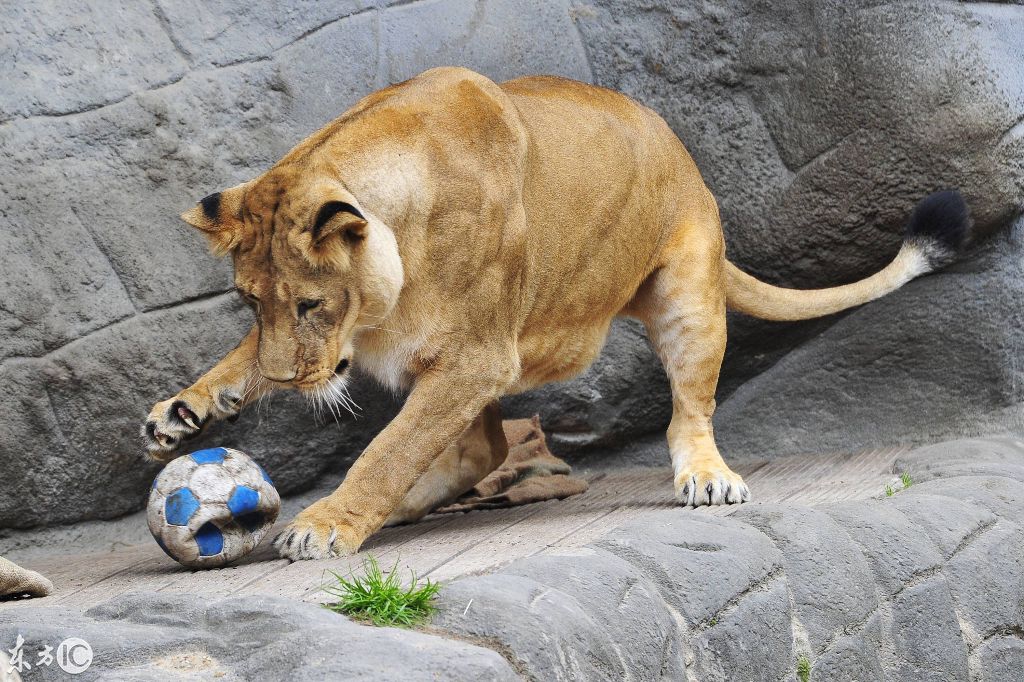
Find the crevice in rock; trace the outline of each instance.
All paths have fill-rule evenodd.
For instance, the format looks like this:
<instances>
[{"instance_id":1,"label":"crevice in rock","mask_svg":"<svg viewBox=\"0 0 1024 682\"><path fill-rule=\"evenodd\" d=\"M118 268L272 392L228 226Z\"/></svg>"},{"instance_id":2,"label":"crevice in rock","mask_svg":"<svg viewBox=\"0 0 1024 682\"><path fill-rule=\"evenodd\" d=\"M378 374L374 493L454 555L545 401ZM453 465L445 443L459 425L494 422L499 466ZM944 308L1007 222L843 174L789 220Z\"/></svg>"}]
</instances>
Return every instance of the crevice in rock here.
<instances>
[{"instance_id":1,"label":"crevice in rock","mask_svg":"<svg viewBox=\"0 0 1024 682\"><path fill-rule=\"evenodd\" d=\"M538 592L530 601L528 606L532 611L537 603L539 601L549 594L551 590L549 589L543 589Z\"/></svg>"},{"instance_id":2,"label":"crevice in rock","mask_svg":"<svg viewBox=\"0 0 1024 682\"><path fill-rule=\"evenodd\" d=\"M987 633L982 636L978 644L980 646L992 638L997 637L1015 638L1024 641L1024 627L1017 623L999 625L992 629Z\"/></svg>"},{"instance_id":3,"label":"crevice in rock","mask_svg":"<svg viewBox=\"0 0 1024 682\"><path fill-rule=\"evenodd\" d=\"M714 543L692 543L682 542L680 543L667 543L671 546L696 552L700 552L711 553L723 551L726 548L722 545Z\"/></svg>"},{"instance_id":4,"label":"crevice in rock","mask_svg":"<svg viewBox=\"0 0 1024 682\"><path fill-rule=\"evenodd\" d=\"M661 603L672 618L675 628L674 632L679 635L678 640L680 644L680 654L683 658L682 662L687 675L687 682L699 682L694 669L695 657L693 653L690 635L691 629L681 613L665 600L661 599ZM668 658L662 660L663 667L667 664ZM666 639L673 634L669 633Z\"/></svg>"},{"instance_id":5,"label":"crevice in rock","mask_svg":"<svg viewBox=\"0 0 1024 682\"><path fill-rule=\"evenodd\" d=\"M193 66L193 59L191 53L183 46L174 33L170 21L158 0L151 0L153 5L154 13L158 23L175 49L190 68Z\"/></svg>"},{"instance_id":6,"label":"crevice in rock","mask_svg":"<svg viewBox=\"0 0 1024 682\"><path fill-rule=\"evenodd\" d=\"M211 292L207 292L168 303L146 308L141 312L149 313L166 310L194 303L201 302L225 296L234 293L235 289L232 287L225 289Z\"/></svg>"},{"instance_id":7,"label":"crevice in rock","mask_svg":"<svg viewBox=\"0 0 1024 682\"><path fill-rule=\"evenodd\" d=\"M327 20L312 28L307 30L295 38L271 50L269 54L264 56L264 58L269 58L276 53L309 37L334 24L343 20L353 18L369 12L377 11L377 7L367 7ZM424 0L413 0L407 4L413 4Z\"/></svg>"},{"instance_id":8,"label":"crevice in rock","mask_svg":"<svg viewBox=\"0 0 1024 682\"><path fill-rule=\"evenodd\" d=\"M1012 123L1000 137L997 146L1001 146L1016 140L1024 139L1024 113Z\"/></svg>"},{"instance_id":9,"label":"crevice in rock","mask_svg":"<svg viewBox=\"0 0 1024 682\"><path fill-rule=\"evenodd\" d=\"M985 535L997 525L999 519L993 519L988 521L984 521L966 535L952 552L944 559L943 566L953 559L983 535Z\"/></svg>"},{"instance_id":10,"label":"crevice in rock","mask_svg":"<svg viewBox=\"0 0 1024 682\"><path fill-rule=\"evenodd\" d=\"M97 250L105 259L111 271L114 275L118 282L126 299L136 313L138 312L138 307L134 300L114 262L110 253L106 247L97 236L90 225L81 217L76 206L70 202L69 209L79 224L93 243Z\"/></svg>"},{"instance_id":11,"label":"crevice in rock","mask_svg":"<svg viewBox=\"0 0 1024 682\"><path fill-rule=\"evenodd\" d=\"M155 92L179 83L191 73L187 71L179 75L140 91L132 92L113 101L95 102L76 110L61 112L43 112L26 116L16 116L0 121L0 131L6 126L21 121L40 119L59 119L88 113L118 105L143 93Z\"/></svg>"},{"instance_id":12,"label":"crevice in rock","mask_svg":"<svg viewBox=\"0 0 1024 682\"><path fill-rule=\"evenodd\" d=\"M0 369L9 363L13 364L19 362L31 362L43 360L67 347L102 331L121 323L135 318L136 314L130 313L121 317L105 323L95 328L90 330L83 335L67 341L49 349L41 355L35 356L31 356L13 355L0 359Z\"/></svg>"},{"instance_id":13,"label":"crevice in rock","mask_svg":"<svg viewBox=\"0 0 1024 682\"><path fill-rule=\"evenodd\" d=\"M48 381L42 382L43 389L47 399L47 404L53 419L54 427L60 440L63 441L68 449L75 453L76 457L80 458L82 455L72 440L65 431L61 422L60 417L57 412Z\"/></svg>"},{"instance_id":14,"label":"crevice in rock","mask_svg":"<svg viewBox=\"0 0 1024 682\"><path fill-rule=\"evenodd\" d=\"M837 141L829 145L824 149L792 171L794 174L791 180L791 184L797 180L804 171L812 167L820 161L828 158L833 154L849 139L860 132L860 128L858 128L844 135Z\"/></svg>"},{"instance_id":15,"label":"crevice in rock","mask_svg":"<svg viewBox=\"0 0 1024 682\"><path fill-rule=\"evenodd\" d=\"M444 638L463 642L491 650L503 657L521 679L531 682L541 682L531 674L525 664L519 660L513 651L496 637L479 636L453 632L434 625L429 625L418 629L422 632Z\"/></svg>"},{"instance_id":16,"label":"crevice in rock","mask_svg":"<svg viewBox=\"0 0 1024 682\"><path fill-rule=\"evenodd\" d=\"M788 579L785 586L789 604L791 627L791 645L793 652L797 657L800 655L806 655L813 665L814 658L807 630L800 619L797 611L795 595Z\"/></svg>"},{"instance_id":17,"label":"crevice in rock","mask_svg":"<svg viewBox=\"0 0 1024 682\"><path fill-rule=\"evenodd\" d=\"M788 183L790 186L801 168L806 166L806 164L796 168L791 167L782 151L782 146L776 136L771 126L765 118L761 110L751 96L747 93L746 98L750 105L750 111L756 114L766 132L775 152L775 156L789 175Z\"/></svg>"},{"instance_id":18,"label":"crevice in rock","mask_svg":"<svg viewBox=\"0 0 1024 682\"><path fill-rule=\"evenodd\" d=\"M630 579L621 593L618 597L616 603L616 608L621 610L633 590L639 583L641 579Z\"/></svg>"},{"instance_id":19,"label":"crevice in rock","mask_svg":"<svg viewBox=\"0 0 1024 682\"><path fill-rule=\"evenodd\" d=\"M1019 12L1024 12L1024 8L1017 7L1013 4L1013 0L945 0L947 3L958 6L971 6L973 5L1002 11Z\"/></svg>"},{"instance_id":20,"label":"crevice in rock","mask_svg":"<svg viewBox=\"0 0 1024 682\"><path fill-rule=\"evenodd\" d=\"M154 312L163 311L179 307L187 307L193 304L202 303L235 294L233 289L211 292L147 309L139 313L126 315L96 328L84 335L68 341L51 349L39 356L9 356L0 360L0 369L9 363L20 362L34 362L44 360L58 353L65 348L78 343L83 342L95 335L117 325L126 323Z\"/></svg>"},{"instance_id":21,"label":"crevice in rock","mask_svg":"<svg viewBox=\"0 0 1024 682\"><path fill-rule=\"evenodd\" d=\"M474 6L473 13L470 19L468 28L464 34L454 43L454 47L461 52L465 48L477 33L484 20L487 10L487 0L477 0Z\"/></svg>"},{"instance_id":22,"label":"crevice in rock","mask_svg":"<svg viewBox=\"0 0 1024 682\"><path fill-rule=\"evenodd\" d=\"M754 593L767 590L776 580L785 579L785 573L783 567L779 564L775 564L765 575L728 600L723 607L717 611L708 619L694 625L693 631L700 633L712 627L712 623L716 623L723 617L734 611L745 598Z\"/></svg>"}]
</instances>

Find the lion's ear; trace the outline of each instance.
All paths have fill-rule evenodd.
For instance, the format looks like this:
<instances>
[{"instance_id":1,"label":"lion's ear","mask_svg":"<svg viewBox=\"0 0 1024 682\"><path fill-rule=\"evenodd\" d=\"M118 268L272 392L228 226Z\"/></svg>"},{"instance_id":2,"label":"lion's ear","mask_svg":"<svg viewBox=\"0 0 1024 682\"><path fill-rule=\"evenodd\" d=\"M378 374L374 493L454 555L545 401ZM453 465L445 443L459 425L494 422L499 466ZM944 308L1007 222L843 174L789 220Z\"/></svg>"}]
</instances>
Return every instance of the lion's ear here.
<instances>
[{"instance_id":1,"label":"lion's ear","mask_svg":"<svg viewBox=\"0 0 1024 682\"><path fill-rule=\"evenodd\" d=\"M313 244L320 245L331 235L340 234L348 241L354 243L362 240L366 235L367 221L361 212L353 205L344 201L328 201L322 205L311 228L311 235Z\"/></svg>"},{"instance_id":2,"label":"lion's ear","mask_svg":"<svg viewBox=\"0 0 1024 682\"><path fill-rule=\"evenodd\" d=\"M214 250L219 255L225 254L234 248L240 240L243 227L242 210L242 201L250 183L246 182L227 190L206 196L191 209L182 214L181 218L190 225L204 232L209 239Z\"/></svg>"}]
</instances>

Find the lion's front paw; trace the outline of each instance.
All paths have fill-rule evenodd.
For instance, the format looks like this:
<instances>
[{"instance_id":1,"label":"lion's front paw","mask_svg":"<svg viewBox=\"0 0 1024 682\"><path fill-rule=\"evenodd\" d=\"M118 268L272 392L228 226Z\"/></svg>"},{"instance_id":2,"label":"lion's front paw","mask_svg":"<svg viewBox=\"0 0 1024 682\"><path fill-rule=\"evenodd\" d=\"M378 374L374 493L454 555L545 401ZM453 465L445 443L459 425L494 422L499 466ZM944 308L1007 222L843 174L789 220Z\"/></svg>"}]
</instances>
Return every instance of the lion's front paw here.
<instances>
[{"instance_id":1,"label":"lion's front paw","mask_svg":"<svg viewBox=\"0 0 1024 682\"><path fill-rule=\"evenodd\" d=\"M207 423L211 408L201 400L176 396L176 397L156 404L151 411L144 425L142 434L151 457L162 461L166 459L163 455L174 452L182 442L196 436Z\"/></svg>"},{"instance_id":2,"label":"lion's front paw","mask_svg":"<svg viewBox=\"0 0 1024 682\"><path fill-rule=\"evenodd\" d=\"M741 477L723 464L719 467L709 466L686 467L676 474L675 479L676 498L680 504L687 506L718 505L746 502L750 500L750 491Z\"/></svg>"},{"instance_id":3,"label":"lion's front paw","mask_svg":"<svg viewBox=\"0 0 1024 682\"><path fill-rule=\"evenodd\" d=\"M336 514L332 513L327 504L322 499L302 512L274 539L274 545L281 556L292 560L313 559L322 559L355 554L361 544L350 527L339 521Z\"/></svg>"}]
</instances>

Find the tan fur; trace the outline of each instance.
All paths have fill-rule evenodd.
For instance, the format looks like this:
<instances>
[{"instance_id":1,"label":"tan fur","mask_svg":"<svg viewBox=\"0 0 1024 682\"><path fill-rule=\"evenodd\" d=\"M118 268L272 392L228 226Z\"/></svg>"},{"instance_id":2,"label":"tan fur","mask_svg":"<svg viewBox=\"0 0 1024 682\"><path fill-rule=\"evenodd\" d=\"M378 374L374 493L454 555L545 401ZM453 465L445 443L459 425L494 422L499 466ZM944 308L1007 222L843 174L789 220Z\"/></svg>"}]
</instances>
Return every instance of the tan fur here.
<instances>
[{"instance_id":1,"label":"tan fur","mask_svg":"<svg viewBox=\"0 0 1024 682\"><path fill-rule=\"evenodd\" d=\"M597 356L614 316L627 314L643 321L672 381L673 416L668 435L678 497L691 505L739 502L750 497L744 482L722 462L710 427L716 384L726 341L725 304L774 319L795 319L832 312L880 295L909 278L915 267L911 253L872 280L831 290L792 293L758 282L727 263L717 206L685 148L659 116L619 93L550 76L522 78L499 85L465 69L445 67L374 94L299 145L265 174L221 195L221 211L211 220L199 206L182 216L233 255L239 289L256 298L261 327L193 387L153 408L149 426L154 454L169 452L208 422L237 410L262 392L284 386L315 392L340 381L334 367L348 358L393 387L411 390L402 411L368 446L337 491L300 513L278 541L283 556L313 558L354 551L385 522L412 519L465 491L500 463L503 453L485 430L501 418L493 407L498 397L573 377ZM317 213L328 200L349 202L366 220L344 213L318 241L312 232ZM323 302L304 319L295 308L301 300Z\"/></svg>"}]
</instances>

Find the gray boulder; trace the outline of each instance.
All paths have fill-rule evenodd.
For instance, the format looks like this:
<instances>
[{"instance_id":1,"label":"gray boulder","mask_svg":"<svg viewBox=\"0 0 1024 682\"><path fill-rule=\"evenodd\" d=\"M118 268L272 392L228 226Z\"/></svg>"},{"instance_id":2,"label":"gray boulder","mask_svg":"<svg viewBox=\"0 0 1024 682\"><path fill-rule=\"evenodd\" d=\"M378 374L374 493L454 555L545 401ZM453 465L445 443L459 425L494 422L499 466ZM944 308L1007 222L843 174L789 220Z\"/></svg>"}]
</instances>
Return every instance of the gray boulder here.
<instances>
[{"instance_id":1,"label":"gray boulder","mask_svg":"<svg viewBox=\"0 0 1024 682\"><path fill-rule=\"evenodd\" d=\"M575 8L596 81L636 97L662 114L686 144L720 203L731 258L751 272L792 285L816 286L852 280L878 268L897 251L902 224L916 201L939 186L961 186L969 201L980 234L990 234L1019 212L1024 170L1024 78L1024 36L1017 28L1024 17L1024 7L986 3L883 3L872 0L792 0L770 3L729 0L712 5L596 0Z\"/></svg>"},{"instance_id":2,"label":"gray boulder","mask_svg":"<svg viewBox=\"0 0 1024 682\"><path fill-rule=\"evenodd\" d=\"M1014 438L953 441L914 451L895 464L918 481L887 498L802 507L783 504L744 504L728 517L681 509L648 513L585 548L556 550L514 562L494 574L458 579L441 591L442 608L434 623L444 631L488 643L536 680L608 679L795 680L799 660L809 661L812 680L1010 680L1021 670L1019 637L1024 627L1024 571L1024 473L1012 467L1001 477L992 468L1024 461L1024 444Z\"/></svg>"},{"instance_id":3,"label":"gray boulder","mask_svg":"<svg viewBox=\"0 0 1024 682\"><path fill-rule=\"evenodd\" d=\"M56 649L65 637L78 637L89 644L94 658L79 679L92 680L156 681L189 679L234 681L260 679L295 680L392 680L399 671L403 680L518 680L508 662L494 651L467 643L416 632L360 625L320 607L277 597L260 596L222 599L211 602L200 595L174 595L145 592L123 595L82 613L58 607L29 607L0 614L0 639L13 643L18 633L24 637L24 660L33 665L28 680L66 680L68 675L54 662L47 666L36 665L36 652L48 645ZM75 660L84 661L81 651Z\"/></svg>"},{"instance_id":4,"label":"gray boulder","mask_svg":"<svg viewBox=\"0 0 1024 682\"><path fill-rule=\"evenodd\" d=\"M897 444L916 444L960 436L1021 431L1024 394L1019 358L1024 351L1024 274L1021 243L1023 223L1009 233L995 237L977 249L975 257L937 274L913 282L893 294L849 314L775 363L772 367L743 384L722 403L714 420L720 444L729 457L758 459L774 453L829 451Z\"/></svg>"}]
</instances>

